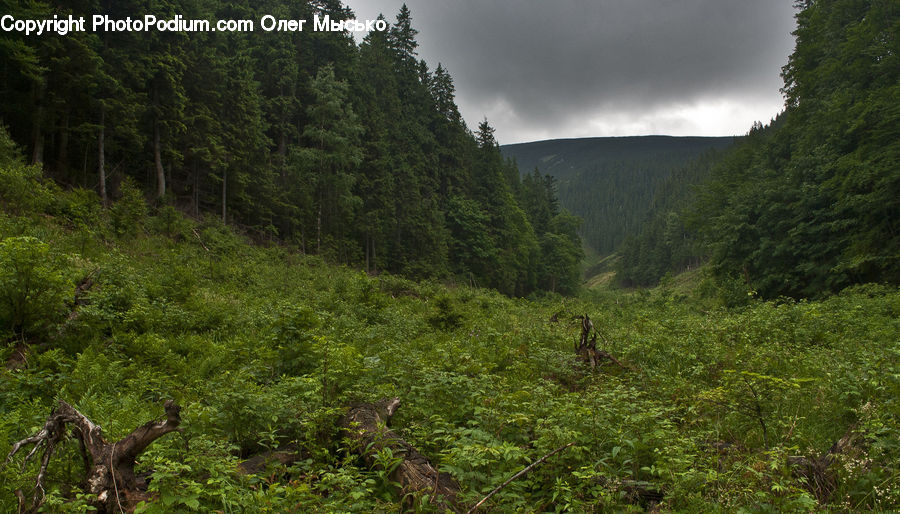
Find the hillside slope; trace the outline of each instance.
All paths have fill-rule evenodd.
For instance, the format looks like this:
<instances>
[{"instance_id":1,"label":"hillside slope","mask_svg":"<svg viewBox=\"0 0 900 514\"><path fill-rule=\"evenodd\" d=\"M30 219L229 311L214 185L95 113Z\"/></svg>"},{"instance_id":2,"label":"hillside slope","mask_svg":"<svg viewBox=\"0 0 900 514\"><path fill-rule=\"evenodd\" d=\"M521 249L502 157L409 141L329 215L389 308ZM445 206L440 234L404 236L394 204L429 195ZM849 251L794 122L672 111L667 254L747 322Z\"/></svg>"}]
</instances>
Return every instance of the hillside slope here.
<instances>
[{"instance_id":1,"label":"hillside slope","mask_svg":"<svg viewBox=\"0 0 900 514\"><path fill-rule=\"evenodd\" d=\"M580 230L585 243L601 254L607 254L615 250L627 235L636 234L649 208L656 189L672 174L706 152L728 148L735 141L734 137L699 137L635 136L552 140L501 146L501 151L507 157L515 159L521 174L530 173L537 167L541 173L552 175L557 179L561 206L585 220Z\"/></svg>"},{"instance_id":2,"label":"hillside slope","mask_svg":"<svg viewBox=\"0 0 900 514\"><path fill-rule=\"evenodd\" d=\"M541 511L554 504L575 512L645 508L687 512L734 510L808 511L831 502L854 510L899 508L897 424L899 385L896 369L900 291L869 286L819 302L750 302L744 309L731 311L660 293L565 299L551 295L539 301L510 299L488 290L414 282L388 275L373 276L283 247L254 247L212 217L194 222L168 207L149 211L134 188L106 210L92 192L61 192L39 178L38 168L0 165L0 336L0 413L0 455L37 430L60 399L103 427L103 437L114 442L161 413L163 399L180 404L183 433L163 436L137 457L137 472L150 479L142 496L123 498L122 503L144 501L139 512L387 512L436 510L427 491L398 493L392 473L402 457L382 448L368 463L349 454L353 446L336 427L349 406L398 396L401 403L391 428L462 487L457 499L462 511L517 472L557 448L570 445L491 498L488 508L500 511ZM81 512L99 500L83 493L84 471L75 438L59 442L43 477L46 512ZM0 471L0 513L17 511L17 491L33 491L41 456L21 467L28 446ZM828 490L809 485L787 457L821 458L846 433L852 440L838 457L849 464L822 471ZM599 347L623 363L621 367L605 360L595 369L576 359L572 344L584 313L593 319ZM238 465L253 456L263 468Z\"/></svg>"}]
</instances>

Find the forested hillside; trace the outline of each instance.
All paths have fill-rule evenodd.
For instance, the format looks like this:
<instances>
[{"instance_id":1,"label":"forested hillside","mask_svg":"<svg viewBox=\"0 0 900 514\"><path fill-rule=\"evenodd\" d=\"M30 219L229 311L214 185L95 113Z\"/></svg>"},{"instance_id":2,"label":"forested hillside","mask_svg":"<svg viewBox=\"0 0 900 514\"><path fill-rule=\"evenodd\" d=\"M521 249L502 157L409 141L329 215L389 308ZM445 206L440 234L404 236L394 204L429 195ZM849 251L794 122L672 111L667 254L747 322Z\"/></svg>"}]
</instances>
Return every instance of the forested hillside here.
<instances>
[{"instance_id":1,"label":"forested hillside","mask_svg":"<svg viewBox=\"0 0 900 514\"><path fill-rule=\"evenodd\" d=\"M807 512L815 509L892 511L900 508L898 429L900 296L896 288L869 286L848 290L823 302L747 300L743 309L724 310L719 297L674 295L664 291L528 301L466 286L453 288L382 274L376 277L283 247L251 245L213 215L196 222L169 208L150 213L140 191L124 184L121 197L104 210L96 194L79 188L66 192L8 154L9 141L0 137L0 354L0 456L10 456L0 468L0 512L18 512L40 503L45 512L376 512L464 512L518 474L480 507L486 511L550 511ZM345 421L368 406L379 420L391 422L390 432ZM432 470L426 482L409 483L410 466Z\"/></svg>"},{"instance_id":2,"label":"forested hillside","mask_svg":"<svg viewBox=\"0 0 900 514\"><path fill-rule=\"evenodd\" d=\"M665 215L667 220L686 221L685 237L697 242L695 255L707 257L720 281L743 284L765 297L814 297L829 294L851 285L869 282L900 283L900 88L900 9L896 2L839 0L801 3L803 8L798 17L796 49L783 71L787 109L770 127L754 126L747 138L714 168L694 201ZM667 231L647 227L644 240L626 247L624 268L637 283L653 283L667 268L676 272L680 262L669 262L666 250Z\"/></svg>"},{"instance_id":3,"label":"forested hillside","mask_svg":"<svg viewBox=\"0 0 900 514\"><path fill-rule=\"evenodd\" d=\"M733 152L733 148L720 152L710 151L673 172L655 189L643 221L637 230L628 234L617 250L616 279L620 284L627 286L655 286L661 277L668 273L675 274L697 268L706 261L706 250L696 232L689 227L691 219L684 211L696 200L696 189L710 179L713 167Z\"/></svg>"},{"instance_id":4,"label":"forested hillside","mask_svg":"<svg viewBox=\"0 0 900 514\"><path fill-rule=\"evenodd\" d=\"M541 173L555 178L558 184L560 205L584 220L580 233L588 246L602 255L614 252L627 236L636 234L645 218L658 189L676 172L703 154L713 149L723 149L732 145L735 139L731 137L708 138L697 137L642 136L638 137L593 138L543 141L502 146L502 152L515 160L522 174L531 174L536 168Z\"/></svg>"},{"instance_id":5,"label":"forested hillside","mask_svg":"<svg viewBox=\"0 0 900 514\"><path fill-rule=\"evenodd\" d=\"M450 277L522 296L539 288L574 292L581 251L574 218L556 208L552 189L536 195L526 192L516 171L500 155L492 129L485 120L473 135L466 127L455 104L453 79L444 67L431 68L417 57L416 31L405 5L387 31L372 31L359 46L348 31L323 31L185 32L71 32L65 35L4 32L0 46L0 118L32 163L41 163L46 174L62 185L97 191L104 205L121 195L121 184L135 183L157 207L171 205L195 216L213 212L226 223L240 225L258 240L275 240L293 245L303 252L376 272L384 270L416 277ZM265 15L294 20L328 16L335 21L354 17L352 11L337 0L238 2L172 0L153 4L153 15L206 20L259 20ZM104 13L113 19L142 18L147 8L144 2L91 2L3 3L3 11L21 20Z\"/></svg>"}]
</instances>

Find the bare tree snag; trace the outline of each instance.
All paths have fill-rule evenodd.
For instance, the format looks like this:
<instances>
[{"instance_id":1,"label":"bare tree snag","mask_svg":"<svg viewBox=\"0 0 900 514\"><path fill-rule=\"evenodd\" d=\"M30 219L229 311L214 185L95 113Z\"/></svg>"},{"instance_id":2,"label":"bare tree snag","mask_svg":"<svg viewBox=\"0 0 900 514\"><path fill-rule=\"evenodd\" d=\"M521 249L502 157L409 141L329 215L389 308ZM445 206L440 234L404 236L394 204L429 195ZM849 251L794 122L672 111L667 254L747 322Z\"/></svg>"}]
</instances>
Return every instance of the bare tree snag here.
<instances>
[{"instance_id":1,"label":"bare tree snag","mask_svg":"<svg viewBox=\"0 0 900 514\"><path fill-rule=\"evenodd\" d=\"M91 300L88 295L97 282L98 270L93 270L85 276L82 279L76 286L70 312L64 321L56 326L55 333L50 334L51 340L57 340L61 339L67 335L69 331L78 326L78 322L81 312L80 310L82 306L90 304Z\"/></svg>"},{"instance_id":2,"label":"bare tree snag","mask_svg":"<svg viewBox=\"0 0 900 514\"><path fill-rule=\"evenodd\" d=\"M581 320L581 332L579 341L575 345L575 351L579 358L590 364L592 369L597 367L602 359L607 359L625 370L628 368L606 351L597 349L596 345L597 341L598 333L589 317L586 314L575 318Z\"/></svg>"},{"instance_id":3,"label":"bare tree snag","mask_svg":"<svg viewBox=\"0 0 900 514\"><path fill-rule=\"evenodd\" d=\"M352 407L342 422L342 426L350 439L356 442L354 451L360 455L369 466L375 466L377 453L385 448L390 449L393 456L402 456L403 459L391 474L391 480L400 484L402 495L419 492L431 495L431 502L439 507L457 512L456 497L459 492L459 486L451 477L436 470L428 460L409 444L387 427L387 423L401 404L398 397Z\"/></svg>"},{"instance_id":4,"label":"bare tree snag","mask_svg":"<svg viewBox=\"0 0 900 514\"><path fill-rule=\"evenodd\" d=\"M43 480L51 457L58 444L66 439L66 424L71 425L71 435L78 439L86 467L86 491L97 496L95 506L100 513L131 511L142 498L139 482L134 473L135 460L153 441L170 432L179 430L181 407L169 399L164 405L166 416L164 421L151 421L137 428L117 442L109 443L102 437L102 429L66 402L60 401L39 432L14 444L5 461L7 465L19 450L28 445L34 445L23 461L23 467L43 446L43 453L29 512L36 512L44 498ZM17 494L20 499L25 495Z\"/></svg>"},{"instance_id":5,"label":"bare tree snag","mask_svg":"<svg viewBox=\"0 0 900 514\"><path fill-rule=\"evenodd\" d=\"M74 324L79 315L79 308L84 305L90 303L89 299L85 297L94 284L97 270L93 270L80 281L76 286L71 310L65 321L57 326L55 335L50 333L51 338L57 339L64 335ZM11 354L6 359L6 370L11 372L27 368L29 355L34 352L41 352L51 344L47 341L35 344L24 339L17 339ZM12 340L7 342L11 344Z\"/></svg>"}]
</instances>

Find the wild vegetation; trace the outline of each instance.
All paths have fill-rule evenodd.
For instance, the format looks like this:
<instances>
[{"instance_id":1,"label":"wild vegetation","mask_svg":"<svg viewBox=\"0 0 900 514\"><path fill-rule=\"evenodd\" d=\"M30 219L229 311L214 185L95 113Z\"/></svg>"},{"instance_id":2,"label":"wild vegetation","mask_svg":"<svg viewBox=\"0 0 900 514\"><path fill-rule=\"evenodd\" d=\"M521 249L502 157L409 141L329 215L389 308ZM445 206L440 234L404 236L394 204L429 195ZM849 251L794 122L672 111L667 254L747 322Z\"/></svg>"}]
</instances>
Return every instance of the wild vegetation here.
<instances>
[{"instance_id":1,"label":"wild vegetation","mask_svg":"<svg viewBox=\"0 0 900 514\"><path fill-rule=\"evenodd\" d=\"M722 308L732 290L716 290L712 281L690 297L663 289L626 295L614 291L575 299L551 295L532 301L510 298L490 290L423 282L336 266L288 247L251 245L213 216L191 221L170 207L149 208L133 188L105 210L96 194L79 188L66 192L40 178L39 169L6 160L2 168L0 234L4 366L0 383L0 447L7 449L41 428L60 399L98 425L107 441L116 441L144 423L162 417L164 399L180 405L180 431L159 438L138 456L135 471L148 490L135 500L138 512L207 511L237 512L439 510L441 503L426 491L400 491L393 473L404 457L387 449L361 460L339 422L350 406L395 397L402 399L391 429L459 484L458 506L471 506L517 472L558 447L570 445L496 493L485 505L505 510L541 511L661 508L678 511L775 511L823 509L900 509L900 445L897 438L900 290L878 286L857 287L822 301L761 301L742 292L744 308ZM81 485L86 474L75 438L60 442L47 467L42 490L33 490L40 465L35 459L23 466L23 450L0 469L0 511L16 512L20 490L26 507L35 493L49 512L81 512L98 502ZM601 360L595 369L575 356L584 313L591 317L598 344L622 365ZM255 467L238 466L257 455ZM828 453L843 438L841 452Z\"/></svg>"}]
</instances>

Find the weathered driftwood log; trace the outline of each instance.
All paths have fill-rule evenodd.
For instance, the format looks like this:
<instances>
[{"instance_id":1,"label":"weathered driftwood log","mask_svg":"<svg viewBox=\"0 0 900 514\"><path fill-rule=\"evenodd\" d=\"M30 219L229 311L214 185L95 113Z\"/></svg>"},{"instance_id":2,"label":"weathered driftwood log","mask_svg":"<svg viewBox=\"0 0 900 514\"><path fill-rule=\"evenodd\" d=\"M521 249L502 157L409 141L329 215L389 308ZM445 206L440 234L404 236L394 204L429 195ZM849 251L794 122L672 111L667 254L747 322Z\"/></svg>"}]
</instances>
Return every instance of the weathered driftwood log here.
<instances>
[{"instance_id":1,"label":"weathered driftwood log","mask_svg":"<svg viewBox=\"0 0 900 514\"><path fill-rule=\"evenodd\" d=\"M589 317L585 314L574 318L581 320L581 332L579 341L575 345L575 352L581 359L590 364L592 368L596 368L603 359L607 359L624 369L628 369L623 364L610 354L603 350L598 350L596 346L598 333Z\"/></svg>"},{"instance_id":2,"label":"weathered driftwood log","mask_svg":"<svg viewBox=\"0 0 900 514\"><path fill-rule=\"evenodd\" d=\"M87 492L96 495L95 508L100 512L116 512L133 510L134 505L143 498L139 481L134 472L135 460L153 441L170 432L179 430L181 407L170 400L164 403L166 417L164 421L151 421L137 428L117 442L107 442L102 435L102 429L66 402L60 401L39 432L14 444L6 459L7 465L19 450L28 445L35 445L24 459L23 466L43 448L43 453L30 508L25 506L24 494L17 492L20 503L20 510L37 511L44 499L43 481L51 456L58 446L66 437L67 425L71 425L71 433L79 442L87 474L85 483Z\"/></svg>"},{"instance_id":3,"label":"weathered driftwood log","mask_svg":"<svg viewBox=\"0 0 900 514\"><path fill-rule=\"evenodd\" d=\"M362 456L368 466L375 466L377 461L376 456L381 449L388 448L395 457L402 456L402 460L391 474L390 479L401 486L401 494L428 494L433 504L448 510L458 511L459 507L456 503L459 486L452 477L436 470L428 460L409 444L386 426L400 404L398 397L352 407L341 423L350 440L356 441L353 450Z\"/></svg>"}]
</instances>

